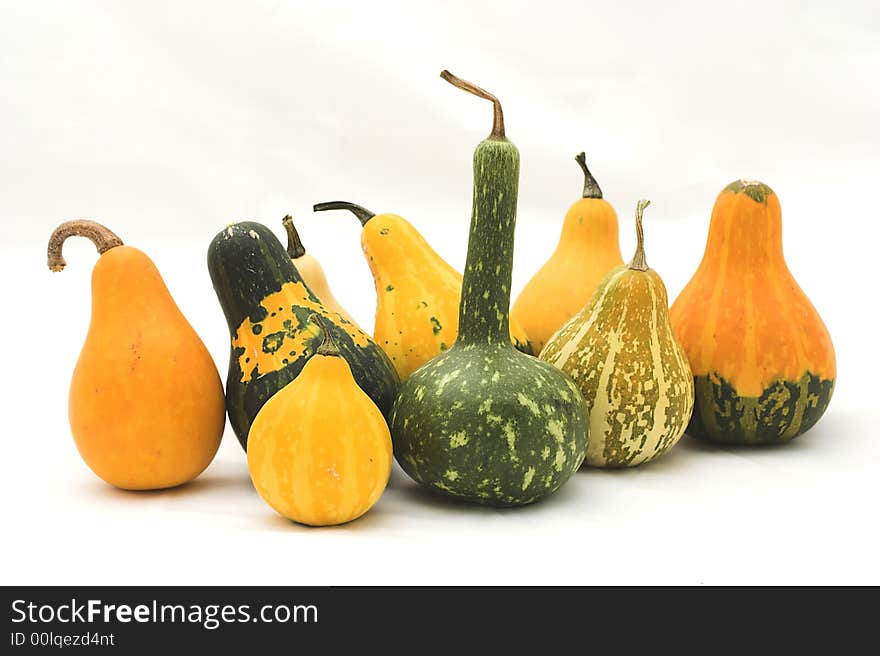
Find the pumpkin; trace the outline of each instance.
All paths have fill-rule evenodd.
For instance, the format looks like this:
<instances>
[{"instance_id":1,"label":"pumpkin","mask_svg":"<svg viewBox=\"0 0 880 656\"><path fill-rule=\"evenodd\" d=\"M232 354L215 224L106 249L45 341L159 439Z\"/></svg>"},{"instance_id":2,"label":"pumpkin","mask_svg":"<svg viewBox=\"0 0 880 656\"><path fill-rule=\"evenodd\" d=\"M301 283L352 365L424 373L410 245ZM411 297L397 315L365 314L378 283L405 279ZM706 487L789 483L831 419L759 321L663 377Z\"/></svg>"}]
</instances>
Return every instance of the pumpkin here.
<instances>
[{"instance_id":1,"label":"pumpkin","mask_svg":"<svg viewBox=\"0 0 880 656\"><path fill-rule=\"evenodd\" d=\"M66 264L61 249L69 236L85 236L94 243L100 256L92 271L92 314L88 332L72 377L69 396L69 417L71 430L80 455L93 472L109 484L123 489L142 490L174 487L195 479L211 462L219 446L225 425L222 383L208 350L177 306L154 263L144 252L125 244L107 227L91 221L70 221L59 225L49 238L48 265L52 271L62 271Z\"/></svg>"},{"instance_id":2,"label":"pumpkin","mask_svg":"<svg viewBox=\"0 0 880 656\"><path fill-rule=\"evenodd\" d=\"M342 356L347 361L358 384L385 414L389 411L397 390L398 378L394 367L379 346L356 325L322 305L302 279L284 248L271 230L258 223L242 222L228 226L213 239L208 250L208 267L215 291L228 323L231 339L231 349L226 390L227 410L231 424L243 447L247 448L247 435L254 417L267 400L297 376L320 344L319 331L307 320L312 313L328 319L328 328Z\"/></svg>"},{"instance_id":3,"label":"pumpkin","mask_svg":"<svg viewBox=\"0 0 880 656\"><path fill-rule=\"evenodd\" d=\"M336 299L329 287L323 268L317 258L307 253L294 224L292 216L287 215L281 220L288 237L287 251L303 281L325 308L336 313L351 323L356 325L355 321Z\"/></svg>"},{"instance_id":4,"label":"pumpkin","mask_svg":"<svg viewBox=\"0 0 880 656\"><path fill-rule=\"evenodd\" d=\"M257 414L249 432L247 458L252 481L260 496L278 513L299 523L315 526L342 524L362 516L377 502L388 482L392 463L391 437L382 413L357 384L348 365L334 342L328 321L312 315L322 337L322 343L297 377L269 399Z\"/></svg>"},{"instance_id":5,"label":"pumpkin","mask_svg":"<svg viewBox=\"0 0 880 656\"><path fill-rule=\"evenodd\" d=\"M509 308L519 169L519 151L505 136L501 105L493 95L444 71L441 76L454 85L494 103L494 125L491 135L477 146L474 156L473 207L461 299L458 338L451 347L416 371L403 383L392 410L390 424L397 460L408 475L428 489L470 502L499 506L520 506L546 497L564 484L583 462L588 425L585 403L572 380L555 368L515 349L510 342Z\"/></svg>"},{"instance_id":6,"label":"pumpkin","mask_svg":"<svg viewBox=\"0 0 880 656\"><path fill-rule=\"evenodd\" d=\"M613 269L604 280L589 304L552 337L539 357L571 375L584 397L590 412L590 439L585 460L587 464L599 467L635 466L657 458L675 445L684 433L693 409L694 393L692 376L684 351L675 338L670 324L666 288L660 276L648 266L645 258L642 219L648 201L639 201L636 212L637 250L630 264Z\"/></svg>"},{"instance_id":7,"label":"pumpkin","mask_svg":"<svg viewBox=\"0 0 880 656\"><path fill-rule=\"evenodd\" d=\"M581 198L568 209L556 249L547 261L528 282L513 305L510 315L525 329L536 353L540 353L551 336L565 323L588 303L599 284L610 270L623 264L618 238L618 221L614 209L603 197L601 189L587 167L584 152L575 157L584 174L584 187Z\"/></svg>"},{"instance_id":8,"label":"pumpkin","mask_svg":"<svg viewBox=\"0 0 880 656\"><path fill-rule=\"evenodd\" d=\"M713 209L705 251L698 269L671 307L672 327L686 351L693 370L696 395L695 410L687 433L707 441L732 444L771 444L789 441L812 427L824 413L830 401L836 378L835 356L831 338L821 318L788 269L783 255L780 201L771 188L759 181L737 180L726 187L718 196Z\"/></svg>"},{"instance_id":9,"label":"pumpkin","mask_svg":"<svg viewBox=\"0 0 880 656\"><path fill-rule=\"evenodd\" d=\"M430 245L411 223L396 214L375 214L353 203L335 201L314 205L315 212L338 209L350 210L360 221L362 247L373 275L377 296L374 337L393 362L402 381L406 380L412 372L453 344L458 332L458 309L461 295L462 275L447 263ZM523 352L532 353L532 348L524 331L513 322L510 331L514 345Z\"/></svg>"}]
</instances>

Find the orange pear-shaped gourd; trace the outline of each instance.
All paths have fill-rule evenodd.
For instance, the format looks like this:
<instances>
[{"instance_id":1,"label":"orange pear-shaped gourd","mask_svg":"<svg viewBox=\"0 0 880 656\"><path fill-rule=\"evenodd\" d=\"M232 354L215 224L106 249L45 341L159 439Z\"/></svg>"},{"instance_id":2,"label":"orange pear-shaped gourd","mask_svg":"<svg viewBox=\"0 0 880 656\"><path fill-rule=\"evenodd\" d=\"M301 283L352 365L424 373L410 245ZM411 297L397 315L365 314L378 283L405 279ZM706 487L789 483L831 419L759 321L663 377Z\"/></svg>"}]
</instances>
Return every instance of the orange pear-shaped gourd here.
<instances>
[{"instance_id":1,"label":"orange pear-shaped gourd","mask_svg":"<svg viewBox=\"0 0 880 656\"><path fill-rule=\"evenodd\" d=\"M528 282L512 306L511 315L523 328L531 342L536 354L542 350L551 336L588 303L602 280L610 270L623 264L619 244L617 216L613 208L603 197L601 189L587 167L585 155L582 151L575 159L582 168L585 180L582 197L569 208L566 214L558 244L553 254Z\"/></svg>"},{"instance_id":2,"label":"orange pear-shaped gourd","mask_svg":"<svg viewBox=\"0 0 880 656\"><path fill-rule=\"evenodd\" d=\"M775 193L762 182L739 180L728 185L718 196L711 217L706 249L699 267L670 310L672 326L691 363L695 384L695 407L687 433L709 441L736 444L788 442L817 423L829 404L836 378L835 354L828 331L817 312L788 269L783 254L780 203Z\"/></svg>"},{"instance_id":3,"label":"orange pear-shaped gourd","mask_svg":"<svg viewBox=\"0 0 880 656\"><path fill-rule=\"evenodd\" d=\"M180 311L153 262L142 251L126 245L106 227L90 221L71 221L61 224L51 235L48 250L48 267L55 272L63 269L62 245L68 236L80 235L92 240L100 255L92 274L92 313L88 333L73 374L69 397L69 419L75 443L85 463L104 481L119 488L135 490L160 489L180 485L197 477L211 462L219 446L225 423L224 398L219 374L206 347Z\"/></svg>"}]
</instances>

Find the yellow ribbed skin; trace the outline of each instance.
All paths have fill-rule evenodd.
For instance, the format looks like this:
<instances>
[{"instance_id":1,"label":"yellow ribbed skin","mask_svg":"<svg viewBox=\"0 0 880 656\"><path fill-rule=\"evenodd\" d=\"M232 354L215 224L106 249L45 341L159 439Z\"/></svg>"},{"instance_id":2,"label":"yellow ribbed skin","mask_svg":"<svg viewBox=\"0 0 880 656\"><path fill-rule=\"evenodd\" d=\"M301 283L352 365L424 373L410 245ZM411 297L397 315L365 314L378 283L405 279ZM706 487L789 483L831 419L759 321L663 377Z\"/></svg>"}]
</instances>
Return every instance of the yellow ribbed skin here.
<instances>
[{"instance_id":1,"label":"yellow ribbed skin","mask_svg":"<svg viewBox=\"0 0 880 656\"><path fill-rule=\"evenodd\" d=\"M316 354L306 364L299 376L269 399L257 415L249 432L247 455L252 480L260 496L281 515L299 523L315 526L337 525L356 519L368 511L379 499L389 479L392 461L392 445L389 430L381 413L373 402L357 385L346 362L342 357Z\"/></svg>"}]
</instances>

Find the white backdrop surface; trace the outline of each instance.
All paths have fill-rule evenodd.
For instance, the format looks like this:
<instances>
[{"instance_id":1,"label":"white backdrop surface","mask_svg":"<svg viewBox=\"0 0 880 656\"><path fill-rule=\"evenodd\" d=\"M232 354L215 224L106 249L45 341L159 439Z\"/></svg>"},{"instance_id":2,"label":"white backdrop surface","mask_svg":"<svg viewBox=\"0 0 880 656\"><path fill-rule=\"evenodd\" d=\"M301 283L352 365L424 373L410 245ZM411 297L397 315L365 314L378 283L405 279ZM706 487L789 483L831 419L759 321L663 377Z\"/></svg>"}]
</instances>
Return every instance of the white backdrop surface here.
<instances>
[{"instance_id":1,"label":"white backdrop surface","mask_svg":"<svg viewBox=\"0 0 880 656\"><path fill-rule=\"evenodd\" d=\"M428 584L438 583L880 583L878 514L880 450L872 409L876 407L876 189L880 168L880 13L875 2L782 3L516 2L390 3L219 2L0 2L0 266L5 302L0 326L6 374L0 378L4 442L0 468L4 523L0 583ZM172 491L134 494L113 490L94 477L77 455L67 424L67 385L88 325L93 247L83 239L68 241L64 274L50 274L45 265L45 241L57 222L86 217L105 223L154 259L182 310L207 343L225 379L229 337L204 264L208 241L228 222L250 218L281 231L280 217L292 212L307 248L323 262L336 297L368 328L375 310L371 276L360 252L358 224L343 213L312 215L316 201L342 199L406 216L453 265L463 267L469 219L472 149L490 128L490 106L449 88L437 75L444 67L487 88L502 98L509 135L523 155L513 290L516 294L554 248L566 208L579 197L582 177L572 155L583 149L608 199L618 210L625 259L633 250L632 214L637 197L653 199L645 221L648 261L664 278L673 299L700 262L714 196L729 182L742 176L767 181L781 197L787 263L826 321L838 352L838 385L827 415L812 431L782 449L707 448L686 437L666 458L630 472L580 471L556 496L532 507L503 511L460 505L423 493L396 467L387 493L365 518L340 528L308 529L278 518L253 492L242 451L229 427L215 462L195 483Z\"/></svg>"}]
</instances>

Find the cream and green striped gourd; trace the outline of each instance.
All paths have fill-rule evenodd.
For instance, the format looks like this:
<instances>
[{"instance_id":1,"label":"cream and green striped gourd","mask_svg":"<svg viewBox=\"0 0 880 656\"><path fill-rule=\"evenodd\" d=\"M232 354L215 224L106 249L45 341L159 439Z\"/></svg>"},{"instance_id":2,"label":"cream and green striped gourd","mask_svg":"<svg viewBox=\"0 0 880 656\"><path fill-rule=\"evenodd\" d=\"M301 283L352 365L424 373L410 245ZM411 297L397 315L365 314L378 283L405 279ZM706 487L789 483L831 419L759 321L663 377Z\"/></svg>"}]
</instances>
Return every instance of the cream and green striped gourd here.
<instances>
[{"instance_id":1,"label":"cream and green striped gourd","mask_svg":"<svg viewBox=\"0 0 880 656\"><path fill-rule=\"evenodd\" d=\"M649 201L639 201L636 212L637 250L631 263L615 268L607 275L586 307L553 335L540 355L540 359L555 365L574 379L590 408L590 438L585 463L599 467L635 466L658 457L675 445L687 427L694 405L693 377L684 351L674 336L670 323L666 288L659 275L647 266L643 243L642 214Z\"/></svg>"},{"instance_id":2,"label":"cream and green striped gourd","mask_svg":"<svg viewBox=\"0 0 880 656\"><path fill-rule=\"evenodd\" d=\"M510 341L509 322L510 291L520 158L516 147L506 139L500 102L491 94L444 71L442 77L456 86L494 103L495 119L492 134L477 146L474 156L473 209L459 312L459 331L455 344L419 368L403 384L391 412L390 425L396 459L410 477L433 491L476 503L499 506L520 506L548 496L569 479L583 461L589 422L584 401L573 381L551 365L517 351Z\"/></svg>"}]
</instances>

